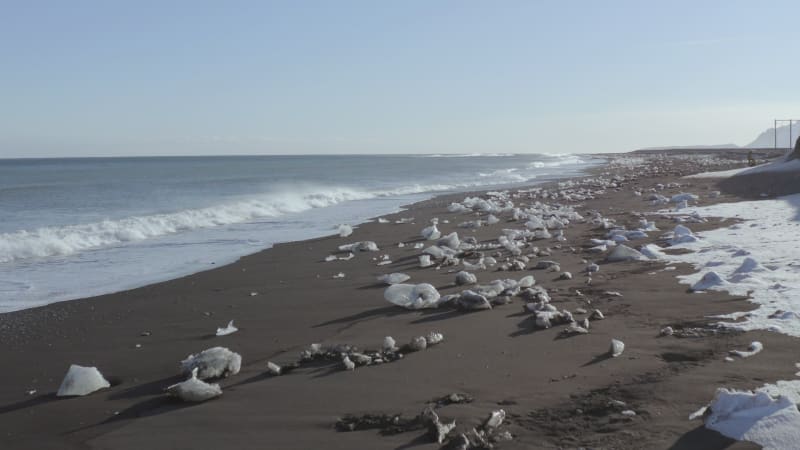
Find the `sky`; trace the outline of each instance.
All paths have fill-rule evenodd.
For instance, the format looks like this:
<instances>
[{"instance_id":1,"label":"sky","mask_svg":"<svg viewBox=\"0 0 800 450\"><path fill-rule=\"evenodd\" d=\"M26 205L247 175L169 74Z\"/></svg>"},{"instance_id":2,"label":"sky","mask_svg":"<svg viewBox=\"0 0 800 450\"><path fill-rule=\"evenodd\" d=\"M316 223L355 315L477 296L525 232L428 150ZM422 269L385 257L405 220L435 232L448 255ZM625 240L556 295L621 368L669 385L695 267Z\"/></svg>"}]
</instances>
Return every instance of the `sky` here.
<instances>
[{"instance_id":1,"label":"sky","mask_svg":"<svg viewBox=\"0 0 800 450\"><path fill-rule=\"evenodd\" d=\"M166 1L0 0L0 157L52 157L140 155L525 152L548 153L618 152L653 146L748 143L779 118L800 118L800 2L795 0L749 1L460 1L410 0L399 2L367 1Z\"/></svg>"}]
</instances>

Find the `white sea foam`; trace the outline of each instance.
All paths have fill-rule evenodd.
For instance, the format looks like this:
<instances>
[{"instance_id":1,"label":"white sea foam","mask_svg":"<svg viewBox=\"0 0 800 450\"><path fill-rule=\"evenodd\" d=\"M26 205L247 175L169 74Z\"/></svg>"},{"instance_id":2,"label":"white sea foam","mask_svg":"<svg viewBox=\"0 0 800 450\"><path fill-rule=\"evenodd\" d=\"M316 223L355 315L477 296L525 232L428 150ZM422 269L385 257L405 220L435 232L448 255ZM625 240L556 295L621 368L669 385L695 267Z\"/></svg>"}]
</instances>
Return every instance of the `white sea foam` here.
<instances>
[{"instance_id":1,"label":"white sea foam","mask_svg":"<svg viewBox=\"0 0 800 450\"><path fill-rule=\"evenodd\" d=\"M534 179L535 175L526 177L509 172L501 171L514 176L501 176L499 171L495 176L474 178L463 183L439 184L412 184L391 189L371 191L346 187L320 187L316 186L286 187L264 195L204 208L182 210L170 213L136 216L90 223L32 229L0 234L0 263L4 263L35 258L70 255L88 250L119 245L191 230L258 221L259 219L279 217L286 214L303 212L310 209L327 207L349 201L453 190L513 183Z\"/></svg>"}]
</instances>

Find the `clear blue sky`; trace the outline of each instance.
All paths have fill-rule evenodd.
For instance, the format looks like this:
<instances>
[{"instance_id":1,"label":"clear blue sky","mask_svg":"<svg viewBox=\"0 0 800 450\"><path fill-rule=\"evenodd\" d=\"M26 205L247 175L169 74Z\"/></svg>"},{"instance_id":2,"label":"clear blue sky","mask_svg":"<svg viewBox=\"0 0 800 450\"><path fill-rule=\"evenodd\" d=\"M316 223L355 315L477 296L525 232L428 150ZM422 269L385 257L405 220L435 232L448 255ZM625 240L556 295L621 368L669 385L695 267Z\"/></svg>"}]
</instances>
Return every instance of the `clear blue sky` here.
<instances>
[{"instance_id":1,"label":"clear blue sky","mask_svg":"<svg viewBox=\"0 0 800 450\"><path fill-rule=\"evenodd\" d=\"M107 1L0 1L0 157L49 156L280 153L565 152L623 151L648 146L734 143L745 144L770 125L773 117L800 116L800 1L429 1Z\"/></svg>"}]
</instances>

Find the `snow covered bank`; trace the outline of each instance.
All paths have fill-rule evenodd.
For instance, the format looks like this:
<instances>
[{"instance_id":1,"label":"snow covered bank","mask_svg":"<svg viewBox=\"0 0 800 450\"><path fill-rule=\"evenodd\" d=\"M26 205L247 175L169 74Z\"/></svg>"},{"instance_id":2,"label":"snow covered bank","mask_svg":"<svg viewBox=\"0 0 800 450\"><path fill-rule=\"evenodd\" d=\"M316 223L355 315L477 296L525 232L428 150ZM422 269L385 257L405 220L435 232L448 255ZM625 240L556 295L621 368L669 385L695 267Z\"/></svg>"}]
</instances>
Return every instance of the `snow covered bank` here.
<instances>
[{"instance_id":1,"label":"snow covered bank","mask_svg":"<svg viewBox=\"0 0 800 450\"><path fill-rule=\"evenodd\" d=\"M776 199L730 203L694 208L697 213L705 217L735 218L744 221L738 224L696 234L700 238L694 242L679 243L672 248L688 248L692 253L668 256L669 260L693 264L699 270L695 274L679 277L680 282L694 286L711 272L718 274L723 282L706 288L712 290L725 290L734 295L750 295L751 300L761 306L757 310L730 314L719 317L729 319L745 318L745 321L725 325L744 330L765 329L800 337L800 298L795 294L800 288L800 261L797 256L800 245L800 193Z\"/></svg>"}]
</instances>

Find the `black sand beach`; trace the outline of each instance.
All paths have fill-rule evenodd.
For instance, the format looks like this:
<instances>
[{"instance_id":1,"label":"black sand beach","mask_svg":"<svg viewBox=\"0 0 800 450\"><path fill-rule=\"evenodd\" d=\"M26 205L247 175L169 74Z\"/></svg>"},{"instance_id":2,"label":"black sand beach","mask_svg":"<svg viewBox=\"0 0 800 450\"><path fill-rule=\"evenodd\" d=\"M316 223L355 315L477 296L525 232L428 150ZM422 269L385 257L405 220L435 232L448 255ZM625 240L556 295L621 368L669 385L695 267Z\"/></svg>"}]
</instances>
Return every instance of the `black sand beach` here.
<instances>
[{"instance_id":1,"label":"black sand beach","mask_svg":"<svg viewBox=\"0 0 800 450\"><path fill-rule=\"evenodd\" d=\"M538 330L520 298L487 311L465 312L450 307L412 312L387 303L376 277L391 272L406 272L414 283L432 283L443 295L462 291L453 283L457 267L419 268L414 242L423 242L418 232L437 216L442 234L454 231L486 243L497 238L503 228L521 228L504 215L500 223L471 230L457 228L458 223L479 218L475 213L449 213L446 206L473 193L441 196L386 217L391 223L366 222L347 238L335 236L278 245L229 265L134 290L0 315L0 356L4 370L0 392L0 449L92 449L439 448L422 429L387 435L375 430L336 432L336 420L348 414L399 414L414 418L433 400L456 392L470 395L475 401L437 408L442 420L456 420L458 433L480 426L492 411L502 409L508 414L503 426L514 439L496 444L497 448L730 449L758 448L750 444L734 442L686 418L710 400L718 386L749 388L794 376L797 339L770 332L736 332L713 327L708 316L754 308L746 299L714 291L698 299L674 278L693 269L683 266L664 272L664 262L600 263L600 270L587 286L583 260L602 260L588 251L590 238L601 238L605 232L588 222L569 224L565 243L549 239L530 243L552 255L533 259L523 271L500 272L492 268L475 272L479 283L531 275L549 292L555 307L572 311L601 309L606 319L591 322L589 334L561 338L562 326ZM712 163L648 154L647 170L617 166L599 168L588 178L619 179L614 188L587 181L577 186L597 192L594 198L577 201L520 196L519 201L571 204L586 219L595 211L621 224L634 225L640 213L659 209L631 192L676 182L682 187L665 188L665 195L688 190L701 194L718 189L716 179L680 179L690 173L741 167L739 155ZM379 348L384 336L393 336L401 344L432 331L443 333L445 341L424 351L408 353L399 361L345 371L338 362L308 364L278 378L266 374L267 361L289 364L311 343ZM178 364L188 355L215 346L224 346L243 355L242 372L218 381L224 392L219 399L189 405L163 395L164 388L183 379ZM98 367L113 386L82 398L59 398L54 395L70 363ZM341 244L370 240L376 242L381 252L361 252L349 261L323 262ZM744 348L754 339L765 343L763 353L732 365L722 361L730 348ZM543 259L556 260L574 279L558 281L556 272L529 269ZM613 337L626 343L625 353L615 359L604 356ZM239 332L218 338L213 332L234 319ZM702 203L739 200L743 193L723 193L718 199L703 198ZM684 337L658 335L664 326L687 331ZM662 231L675 226L669 219L653 217ZM692 227L695 232L719 226L713 220ZM389 254L392 264L378 267L378 256ZM397 225L394 220L411 217L411 222ZM620 414L623 409L634 410L635 416ZM636 244L658 241L654 236ZM546 186L555 193L557 182Z\"/></svg>"}]
</instances>

